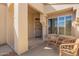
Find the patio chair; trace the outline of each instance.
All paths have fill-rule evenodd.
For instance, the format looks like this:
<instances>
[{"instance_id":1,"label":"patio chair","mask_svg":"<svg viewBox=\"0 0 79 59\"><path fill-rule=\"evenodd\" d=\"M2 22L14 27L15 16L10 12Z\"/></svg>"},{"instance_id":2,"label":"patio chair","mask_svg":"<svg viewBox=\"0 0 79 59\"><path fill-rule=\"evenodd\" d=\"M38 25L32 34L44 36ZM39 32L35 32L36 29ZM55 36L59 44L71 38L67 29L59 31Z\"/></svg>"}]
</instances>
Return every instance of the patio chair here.
<instances>
[{"instance_id":1,"label":"patio chair","mask_svg":"<svg viewBox=\"0 0 79 59\"><path fill-rule=\"evenodd\" d=\"M73 43L76 41L76 37L75 39L65 38L62 42L62 44Z\"/></svg>"},{"instance_id":2,"label":"patio chair","mask_svg":"<svg viewBox=\"0 0 79 59\"><path fill-rule=\"evenodd\" d=\"M56 44L57 47L61 46L59 45L62 44L63 40L65 40L65 38L60 36L57 41Z\"/></svg>"},{"instance_id":3,"label":"patio chair","mask_svg":"<svg viewBox=\"0 0 79 59\"><path fill-rule=\"evenodd\" d=\"M47 47L49 44L56 45L57 41L58 41L58 37L55 35L51 36L53 35L49 36L47 42Z\"/></svg>"},{"instance_id":4,"label":"patio chair","mask_svg":"<svg viewBox=\"0 0 79 59\"><path fill-rule=\"evenodd\" d=\"M77 40L73 43L66 44L62 44L60 45L60 49L59 53L60 51L60 56L63 56L61 55L66 54L72 56L76 56L77 54L78 49L79 45L79 39L75 39Z\"/></svg>"}]
</instances>

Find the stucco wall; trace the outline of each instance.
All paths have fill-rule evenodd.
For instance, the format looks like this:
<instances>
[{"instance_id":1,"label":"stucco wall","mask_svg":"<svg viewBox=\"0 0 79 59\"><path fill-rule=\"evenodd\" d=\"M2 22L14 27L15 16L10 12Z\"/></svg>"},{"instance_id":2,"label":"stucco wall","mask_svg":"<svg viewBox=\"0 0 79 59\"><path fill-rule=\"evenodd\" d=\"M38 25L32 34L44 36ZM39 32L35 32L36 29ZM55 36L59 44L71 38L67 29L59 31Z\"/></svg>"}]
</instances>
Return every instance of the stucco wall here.
<instances>
[{"instance_id":1,"label":"stucco wall","mask_svg":"<svg viewBox=\"0 0 79 59\"><path fill-rule=\"evenodd\" d=\"M44 8L45 10L44 6L45 7L42 3L29 3L30 7L31 6L37 10L42 13L46 13L45 12Z\"/></svg>"},{"instance_id":2,"label":"stucco wall","mask_svg":"<svg viewBox=\"0 0 79 59\"><path fill-rule=\"evenodd\" d=\"M46 17L45 14L46 12L45 12L46 8L45 8L45 5L41 3L29 3L29 5L40 13L40 21L42 25L42 35L43 35L43 40L45 40L46 39L46 35L47 35L46 27L47 28L45 23L43 23L43 21L46 22L47 20L46 20ZM41 16L42 14L43 16ZM42 20L44 20L42 21ZM44 16L45 16L45 17ZM42 23L43 23L43 24ZM44 26L43 26L44 25Z\"/></svg>"},{"instance_id":3,"label":"stucco wall","mask_svg":"<svg viewBox=\"0 0 79 59\"><path fill-rule=\"evenodd\" d=\"M15 8L14 21L15 26L14 24L15 30L15 49L16 53L20 55L21 54L27 51L28 51L28 5L24 3L18 4L16 2L14 6Z\"/></svg>"},{"instance_id":4,"label":"stucco wall","mask_svg":"<svg viewBox=\"0 0 79 59\"><path fill-rule=\"evenodd\" d=\"M47 31L48 33L47 27L48 23L47 25L47 19L45 14L40 14L40 21L42 25L42 33L44 42L46 39L47 41L47 33L48 35Z\"/></svg>"},{"instance_id":5,"label":"stucco wall","mask_svg":"<svg viewBox=\"0 0 79 59\"><path fill-rule=\"evenodd\" d=\"M79 37L79 24L75 24L74 27L75 25L75 35L78 39ZM78 18L77 20L79 20Z\"/></svg>"},{"instance_id":6,"label":"stucco wall","mask_svg":"<svg viewBox=\"0 0 79 59\"><path fill-rule=\"evenodd\" d=\"M7 5L5 4L0 4L0 44L2 44L6 43L6 18L7 20L6 15L7 11L6 13L7 9Z\"/></svg>"},{"instance_id":7,"label":"stucco wall","mask_svg":"<svg viewBox=\"0 0 79 59\"><path fill-rule=\"evenodd\" d=\"M34 38L35 36L35 18L40 18L40 13L35 10L29 6L28 9L29 7L28 12L28 27L29 31L28 29L29 38Z\"/></svg>"},{"instance_id":8,"label":"stucco wall","mask_svg":"<svg viewBox=\"0 0 79 59\"><path fill-rule=\"evenodd\" d=\"M14 48L14 4L10 4L8 7L8 12L7 17L8 15L7 22L7 44L13 48Z\"/></svg>"}]
</instances>

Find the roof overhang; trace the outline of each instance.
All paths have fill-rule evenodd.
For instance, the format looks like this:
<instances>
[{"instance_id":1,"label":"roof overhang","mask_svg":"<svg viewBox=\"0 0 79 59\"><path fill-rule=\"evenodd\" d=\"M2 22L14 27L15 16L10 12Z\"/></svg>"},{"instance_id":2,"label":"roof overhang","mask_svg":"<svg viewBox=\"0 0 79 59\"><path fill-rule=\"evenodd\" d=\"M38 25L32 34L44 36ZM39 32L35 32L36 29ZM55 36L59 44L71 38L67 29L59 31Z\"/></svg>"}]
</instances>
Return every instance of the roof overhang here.
<instances>
[{"instance_id":1,"label":"roof overhang","mask_svg":"<svg viewBox=\"0 0 79 59\"><path fill-rule=\"evenodd\" d=\"M50 16L60 15L65 14L71 14L76 12L76 9L73 9L73 7L69 7L71 8L61 9L63 10L58 10L50 12L47 13L48 18Z\"/></svg>"}]
</instances>

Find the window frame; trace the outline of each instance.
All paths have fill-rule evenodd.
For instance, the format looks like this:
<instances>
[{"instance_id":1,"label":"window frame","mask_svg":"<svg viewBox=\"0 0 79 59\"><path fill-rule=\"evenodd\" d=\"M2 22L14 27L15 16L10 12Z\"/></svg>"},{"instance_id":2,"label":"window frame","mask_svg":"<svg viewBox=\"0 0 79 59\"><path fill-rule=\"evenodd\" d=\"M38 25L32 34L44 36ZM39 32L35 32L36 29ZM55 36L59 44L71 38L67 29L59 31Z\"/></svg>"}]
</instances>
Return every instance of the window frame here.
<instances>
[{"instance_id":1,"label":"window frame","mask_svg":"<svg viewBox=\"0 0 79 59\"><path fill-rule=\"evenodd\" d=\"M73 15L71 14L70 15L61 15L61 16L57 16L57 17L51 17L51 18L48 18L48 21L49 19L57 18L57 23L59 24L59 17L64 17L64 34L59 34L59 26L57 25L57 34L59 34L59 35L68 35L66 34L66 18L67 16L71 16L71 29L72 29L72 21L73 21ZM71 31L71 34L72 34L72 31ZM54 35L57 35L54 33ZM53 34L52 32L51 34ZM49 31L48 31L49 32ZM49 33L48 33L49 34ZM69 35L68 36L69 36Z\"/></svg>"}]
</instances>

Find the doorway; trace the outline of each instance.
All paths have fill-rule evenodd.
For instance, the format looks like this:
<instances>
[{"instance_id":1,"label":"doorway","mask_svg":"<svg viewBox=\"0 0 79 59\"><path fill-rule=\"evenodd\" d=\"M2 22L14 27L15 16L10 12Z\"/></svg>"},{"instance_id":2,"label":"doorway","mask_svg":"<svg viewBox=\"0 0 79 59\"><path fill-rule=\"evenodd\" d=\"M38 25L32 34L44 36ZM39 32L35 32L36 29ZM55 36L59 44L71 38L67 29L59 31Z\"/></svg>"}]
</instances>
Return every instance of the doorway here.
<instances>
[{"instance_id":1,"label":"doorway","mask_svg":"<svg viewBox=\"0 0 79 59\"><path fill-rule=\"evenodd\" d=\"M42 38L42 24L40 22L40 18L35 18L35 38Z\"/></svg>"},{"instance_id":2,"label":"doorway","mask_svg":"<svg viewBox=\"0 0 79 59\"><path fill-rule=\"evenodd\" d=\"M28 46L29 44L29 50L34 48L38 46L43 42L42 37L42 24L40 22L40 12L39 12L32 7L30 6L28 6L28 32L29 38L28 43L29 41Z\"/></svg>"}]
</instances>

